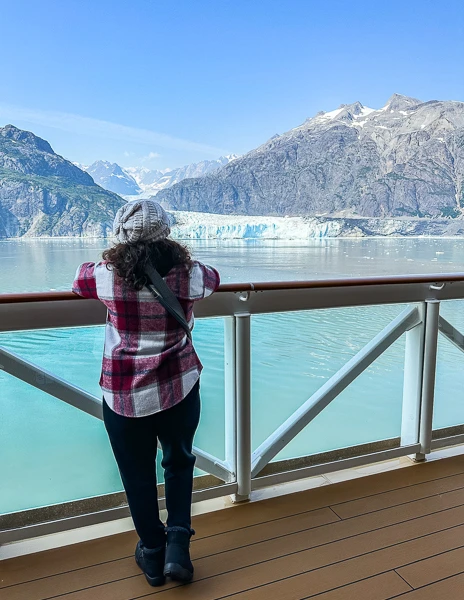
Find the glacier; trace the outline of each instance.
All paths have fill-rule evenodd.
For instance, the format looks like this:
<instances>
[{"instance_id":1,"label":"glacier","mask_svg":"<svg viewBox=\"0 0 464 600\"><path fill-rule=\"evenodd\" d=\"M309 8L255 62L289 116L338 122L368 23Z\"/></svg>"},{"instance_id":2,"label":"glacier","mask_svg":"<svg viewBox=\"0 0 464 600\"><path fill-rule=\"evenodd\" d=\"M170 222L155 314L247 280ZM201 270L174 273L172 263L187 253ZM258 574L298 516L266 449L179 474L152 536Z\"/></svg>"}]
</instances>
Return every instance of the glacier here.
<instances>
[{"instance_id":1,"label":"glacier","mask_svg":"<svg viewBox=\"0 0 464 600\"><path fill-rule=\"evenodd\" d=\"M237 239L302 240L313 238L338 237L342 231L342 225L334 221L322 221L317 218L292 217L246 216L225 215L180 211L168 211L172 219L172 234L175 239L193 239L197 240L214 239L232 240Z\"/></svg>"},{"instance_id":2,"label":"glacier","mask_svg":"<svg viewBox=\"0 0 464 600\"><path fill-rule=\"evenodd\" d=\"M254 239L269 240L303 240L341 237L346 238L377 237L412 237L433 236L460 237L464 236L464 219L396 218L336 217L325 216L303 217L240 216L170 210L165 206L172 219L171 229L174 238L186 240L250 240Z\"/></svg>"}]
</instances>

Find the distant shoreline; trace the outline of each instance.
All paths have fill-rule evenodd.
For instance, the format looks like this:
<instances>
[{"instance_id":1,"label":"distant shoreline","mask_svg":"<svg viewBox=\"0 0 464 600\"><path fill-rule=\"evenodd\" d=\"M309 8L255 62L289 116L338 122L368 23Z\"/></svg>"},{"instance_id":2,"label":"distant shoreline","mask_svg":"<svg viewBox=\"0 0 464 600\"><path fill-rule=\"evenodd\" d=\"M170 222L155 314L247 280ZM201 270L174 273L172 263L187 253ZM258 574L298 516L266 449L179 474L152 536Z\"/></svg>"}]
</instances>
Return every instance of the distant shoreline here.
<instances>
[{"instance_id":1,"label":"distant shoreline","mask_svg":"<svg viewBox=\"0 0 464 600\"><path fill-rule=\"evenodd\" d=\"M420 238L464 239L464 220L460 219L393 218L364 217L296 216L265 216L223 215L212 213L169 211L173 219L172 228L172 237L181 241L202 240L229 241L238 240L297 241L301 242L319 239L368 239L393 238L391 239ZM46 235L36 236L30 235L5 238L0 238L0 241L13 240L68 240L72 239L87 240L94 239L111 240L113 236L89 235L50 236Z\"/></svg>"}]
</instances>

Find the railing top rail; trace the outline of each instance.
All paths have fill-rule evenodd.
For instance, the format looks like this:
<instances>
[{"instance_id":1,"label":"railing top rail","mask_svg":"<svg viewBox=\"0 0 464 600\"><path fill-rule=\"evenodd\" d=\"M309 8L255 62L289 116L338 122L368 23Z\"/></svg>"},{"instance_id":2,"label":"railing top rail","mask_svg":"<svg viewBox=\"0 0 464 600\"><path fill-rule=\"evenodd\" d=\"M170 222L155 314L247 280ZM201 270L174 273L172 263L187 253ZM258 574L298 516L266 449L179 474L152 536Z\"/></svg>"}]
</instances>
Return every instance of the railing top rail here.
<instances>
[{"instance_id":1,"label":"railing top rail","mask_svg":"<svg viewBox=\"0 0 464 600\"><path fill-rule=\"evenodd\" d=\"M237 293L249 291L266 291L333 288L394 285L448 283L455 282L464 282L464 273L458 272L456 273L422 274L366 277L362 278L349 278L325 279L306 281L284 281L280 282L236 283L223 284L219 287L218 292L228 292ZM51 292L23 293L19 294L0 294L0 304L25 303L63 301L81 299L71 291L55 291Z\"/></svg>"}]
</instances>

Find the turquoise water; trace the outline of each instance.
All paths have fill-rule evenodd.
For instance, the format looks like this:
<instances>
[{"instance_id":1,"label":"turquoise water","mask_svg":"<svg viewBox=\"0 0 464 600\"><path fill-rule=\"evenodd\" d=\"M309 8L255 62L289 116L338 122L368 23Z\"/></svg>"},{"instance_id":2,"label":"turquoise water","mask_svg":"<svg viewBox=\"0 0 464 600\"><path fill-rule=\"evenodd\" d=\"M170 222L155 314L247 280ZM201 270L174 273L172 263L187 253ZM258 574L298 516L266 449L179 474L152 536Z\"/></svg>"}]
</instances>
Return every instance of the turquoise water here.
<instances>
[{"instance_id":1,"label":"turquoise water","mask_svg":"<svg viewBox=\"0 0 464 600\"><path fill-rule=\"evenodd\" d=\"M121 490L121 484L101 422L0 371L0 406L2 414L0 425L0 512L9 512ZM403 309L399 306L386 306L314 311L252 317L253 447L258 445L352 356ZM464 270L464 241L431 240L335 240L293 245L278 243L199 243L193 248L197 257L220 268L224 281L296 279L350 275ZM400 435L403 376L404 339L400 339L305 429L278 457L293 457ZM1 334L0 344L48 370L97 395L103 336L103 327L80 328ZM102 242L76 240L55 240L39 242L0 242L1 292L55 289L67 289L77 264L84 260L94 260L102 247ZM202 383L202 419L196 441L198 446L224 459L224 414L223 323L221 319L197 320L195 342L205 367ZM440 340L435 427L464 423L464 404L462 400L464 356L444 340ZM443 307L443 316L464 330L462 302L448 302ZM18 278L25 265L29 266L30 278L25 281Z\"/></svg>"}]
</instances>

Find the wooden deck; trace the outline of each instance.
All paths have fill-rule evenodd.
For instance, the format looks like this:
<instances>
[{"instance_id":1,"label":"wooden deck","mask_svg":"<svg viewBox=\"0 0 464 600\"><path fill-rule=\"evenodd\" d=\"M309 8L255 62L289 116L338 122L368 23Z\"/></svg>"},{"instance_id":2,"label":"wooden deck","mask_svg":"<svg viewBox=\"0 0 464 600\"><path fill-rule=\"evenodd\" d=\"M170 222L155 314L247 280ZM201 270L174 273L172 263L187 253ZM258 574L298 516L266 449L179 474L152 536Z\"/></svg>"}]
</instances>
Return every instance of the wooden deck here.
<instances>
[{"instance_id":1,"label":"wooden deck","mask_svg":"<svg viewBox=\"0 0 464 600\"><path fill-rule=\"evenodd\" d=\"M293 600L316 597L320 600L383 600L400 597L409 600L464 600L464 455L327 486L295 494L235 507L197 517L194 523L197 533L192 549L196 568L196 581L189 586L176 586L170 583L162 588L150 588L133 561L136 534L131 532L0 562L0 600L42 600L53 598L72 600L126 600L159 596L159 600L209 600L232 597L236 600Z\"/></svg>"}]
</instances>

